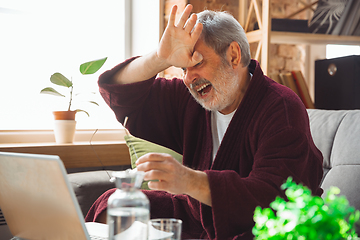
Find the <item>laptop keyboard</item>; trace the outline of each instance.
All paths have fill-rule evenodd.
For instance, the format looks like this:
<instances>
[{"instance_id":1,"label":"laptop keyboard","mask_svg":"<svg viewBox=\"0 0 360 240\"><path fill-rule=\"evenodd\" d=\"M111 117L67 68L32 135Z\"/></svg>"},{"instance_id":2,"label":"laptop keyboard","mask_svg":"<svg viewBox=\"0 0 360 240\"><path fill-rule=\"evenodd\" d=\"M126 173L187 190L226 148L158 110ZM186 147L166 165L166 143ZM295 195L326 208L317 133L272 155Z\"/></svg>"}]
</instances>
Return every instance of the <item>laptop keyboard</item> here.
<instances>
[{"instance_id":1,"label":"laptop keyboard","mask_svg":"<svg viewBox=\"0 0 360 240\"><path fill-rule=\"evenodd\" d=\"M105 237L95 236L90 236L90 239L93 240L107 240L109 239Z\"/></svg>"}]
</instances>

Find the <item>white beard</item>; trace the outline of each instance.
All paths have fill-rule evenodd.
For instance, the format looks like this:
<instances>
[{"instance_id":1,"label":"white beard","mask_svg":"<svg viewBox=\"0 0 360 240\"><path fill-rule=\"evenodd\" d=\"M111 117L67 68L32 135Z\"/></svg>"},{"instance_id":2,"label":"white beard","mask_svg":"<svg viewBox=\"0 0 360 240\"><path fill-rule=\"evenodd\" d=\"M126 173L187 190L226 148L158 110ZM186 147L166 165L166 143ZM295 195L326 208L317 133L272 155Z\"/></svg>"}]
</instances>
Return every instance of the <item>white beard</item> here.
<instances>
[{"instance_id":1,"label":"white beard","mask_svg":"<svg viewBox=\"0 0 360 240\"><path fill-rule=\"evenodd\" d=\"M227 71L229 67L222 64L216 73L212 82L212 89L210 94L212 95L210 99L203 99L198 97L198 93L192 89L188 89L198 103L204 108L210 111L220 111L231 105L235 101L237 97L240 93L239 86L240 85L238 77L230 71ZM200 81L206 81L208 80L202 79L197 80Z\"/></svg>"}]
</instances>

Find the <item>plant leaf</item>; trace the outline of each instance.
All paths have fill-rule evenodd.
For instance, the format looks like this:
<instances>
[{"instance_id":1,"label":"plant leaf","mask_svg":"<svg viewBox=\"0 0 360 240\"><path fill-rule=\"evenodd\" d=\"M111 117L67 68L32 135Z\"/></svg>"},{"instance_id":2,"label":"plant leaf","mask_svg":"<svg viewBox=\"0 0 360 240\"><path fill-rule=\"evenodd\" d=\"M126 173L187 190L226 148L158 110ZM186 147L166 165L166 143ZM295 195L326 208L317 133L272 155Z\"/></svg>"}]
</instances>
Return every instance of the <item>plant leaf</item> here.
<instances>
[{"instance_id":1,"label":"plant leaf","mask_svg":"<svg viewBox=\"0 0 360 240\"><path fill-rule=\"evenodd\" d=\"M90 116L88 112L84 110L78 109L74 110L77 112L83 112L89 117Z\"/></svg>"},{"instance_id":2,"label":"plant leaf","mask_svg":"<svg viewBox=\"0 0 360 240\"><path fill-rule=\"evenodd\" d=\"M57 91L53 88L52 87L49 87L42 89L40 93L53 95L58 96L65 97L65 96Z\"/></svg>"},{"instance_id":3,"label":"plant leaf","mask_svg":"<svg viewBox=\"0 0 360 240\"><path fill-rule=\"evenodd\" d=\"M97 102L93 101L88 101L88 102L93 104L99 106L99 104Z\"/></svg>"},{"instance_id":4,"label":"plant leaf","mask_svg":"<svg viewBox=\"0 0 360 240\"><path fill-rule=\"evenodd\" d=\"M62 74L57 72L58 73L55 73L50 77L50 81L55 84L61 86L67 87L68 88L72 86L73 85L71 81L63 75Z\"/></svg>"},{"instance_id":5,"label":"plant leaf","mask_svg":"<svg viewBox=\"0 0 360 240\"><path fill-rule=\"evenodd\" d=\"M107 59L107 57L104 58L84 63L80 65L80 72L84 75L88 74L92 74L98 71L103 65Z\"/></svg>"}]
</instances>

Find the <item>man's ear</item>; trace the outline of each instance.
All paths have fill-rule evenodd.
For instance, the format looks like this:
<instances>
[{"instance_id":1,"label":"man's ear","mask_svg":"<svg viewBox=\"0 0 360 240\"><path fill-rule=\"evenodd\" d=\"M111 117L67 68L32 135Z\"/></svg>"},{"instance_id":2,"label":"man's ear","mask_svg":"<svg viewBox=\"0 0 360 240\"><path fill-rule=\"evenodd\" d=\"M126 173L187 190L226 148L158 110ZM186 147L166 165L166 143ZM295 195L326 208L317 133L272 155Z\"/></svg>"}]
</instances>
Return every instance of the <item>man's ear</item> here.
<instances>
[{"instance_id":1,"label":"man's ear","mask_svg":"<svg viewBox=\"0 0 360 240\"><path fill-rule=\"evenodd\" d=\"M234 69L241 65L241 50L239 44L237 42L233 41L230 45L228 49L228 54L227 52L228 58L228 59L231 65Z\"/></svg>"}]
</instances>

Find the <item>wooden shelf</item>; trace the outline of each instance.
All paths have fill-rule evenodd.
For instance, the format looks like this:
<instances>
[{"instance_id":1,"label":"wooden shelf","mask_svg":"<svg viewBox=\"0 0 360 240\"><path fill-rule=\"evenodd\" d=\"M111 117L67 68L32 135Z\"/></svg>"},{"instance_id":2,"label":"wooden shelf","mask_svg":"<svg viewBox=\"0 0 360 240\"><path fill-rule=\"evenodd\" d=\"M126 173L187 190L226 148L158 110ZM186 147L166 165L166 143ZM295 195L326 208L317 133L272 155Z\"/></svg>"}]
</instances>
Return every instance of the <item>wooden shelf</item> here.
<instances>
[{"instance_id":1,"label":"wooden shelf","mask_svg":"<svg viewBox=\"0 0 360 240\"><path fill-rule=\"evenodd\" d=\"M314 101L315 85L315 67L314 61L317 59L321 59L325 58L326 44L351 45L355 45L360 46L360 36L342 36L326 34L302 33L294 32L272 31L271 23L270 4L271 0L261 0L261 4L259 0L239 0L239 22L244 27L249 43L258 43L256 51L252 57L253 59L258 60L265 75L267 75L271 72L269 59L270 57L270 44L282 44L305 45L305 56L303 74L304 75L309 89L310 95ZM319 1L313 0L301 1L305 6L292 14L284 18L288 18L298 13L313 7ZM252 31L250 27L253 21L252 16L255 16L258 24L259 30Z\"/></svg>"},{"instance_id":2,"label":"wooden shelf","mask_svg":"<svg viewBox=\"0 0 360 240\"><path fill-rule=\"evenodd\" d=\"M269 37L270 43L276 44L319 44L323 45L328 44L354 45L360 45L360 36L350 36L322 34L304 33L290 32L274 31L269 32ZM251 43L260 41L262 37L262 33L259 29L254 31L246 32L249 43Z\"/></svg>"},{"instance_id":3,"label":"wooden shelf","mask_svg":"<svg viewBox=\"0 0 360 240\"><path fill-rule=\"evenodd\" d=\"M37 154L58 155L61 159L67 169L76 168L98 167L117 166L125 166L131 164L129 152L125 141L115 141L111 142L93 142L91 145L87 142L76 142L73 144L40 143L28 144L0 144L0 151L5 152L9 152L28 153Z\"/></svg>"},{"instance_id":4,"label":"wooden shelf","mask_svg":"<svg viewBox=\"0 0 360 240\"><path fill-rule=\"evenodd\" d=\"M239 22L243 25L249 42L252 43L258 42L259 44L254 58L260 61L261 66L264 73L267 74L269 69L269 46L271 43L284 44L296 44L317 45L315 44L324 45L328 44L351 45L360 45L360 36L342 36L326 34L301 33L293 32L289 32L271 31L270 2L270 0L262 0L262 6L260 6L257 0L239 0L239 13L241 13L241 19L239 16ZM259 24L259 30L249 31L250 21L250 17L253 12L255 12L256 20ZM306 5L305 9L315 4L318 1L312 1L313 3ZM246 13L245 9L249 9Z\"/></svg>"}]
</instances>

